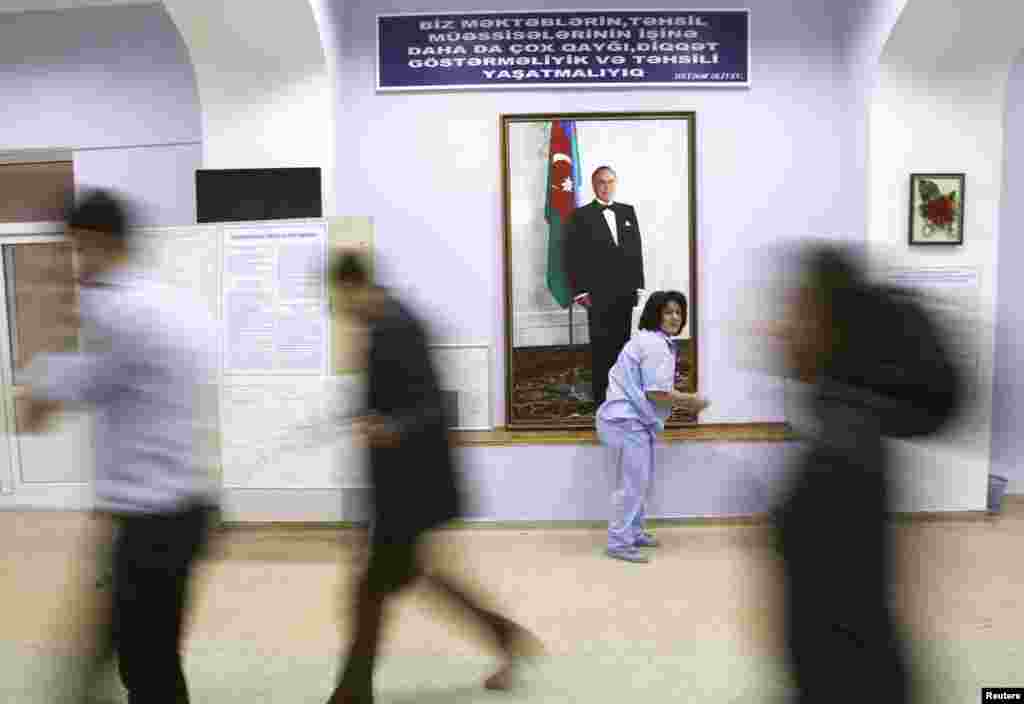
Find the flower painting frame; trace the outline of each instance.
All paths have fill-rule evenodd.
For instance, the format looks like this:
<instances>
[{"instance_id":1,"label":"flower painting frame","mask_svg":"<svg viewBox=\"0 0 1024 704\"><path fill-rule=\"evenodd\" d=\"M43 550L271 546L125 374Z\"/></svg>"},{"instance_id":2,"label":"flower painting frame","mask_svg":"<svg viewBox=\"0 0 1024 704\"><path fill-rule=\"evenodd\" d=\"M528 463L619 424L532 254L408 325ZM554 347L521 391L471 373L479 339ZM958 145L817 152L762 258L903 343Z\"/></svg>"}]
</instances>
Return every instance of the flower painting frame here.
<instances>
[{"instance_id":1,"label":"flower painting frame","mask_svg":"<svg viewBox=\"0 0 1024 704\"><path fill-rule=\"evenodd\" d=\"M908 241L910 245L963 245L965 173L914 173L910 176Z\"/></svg>"}]
</instances>

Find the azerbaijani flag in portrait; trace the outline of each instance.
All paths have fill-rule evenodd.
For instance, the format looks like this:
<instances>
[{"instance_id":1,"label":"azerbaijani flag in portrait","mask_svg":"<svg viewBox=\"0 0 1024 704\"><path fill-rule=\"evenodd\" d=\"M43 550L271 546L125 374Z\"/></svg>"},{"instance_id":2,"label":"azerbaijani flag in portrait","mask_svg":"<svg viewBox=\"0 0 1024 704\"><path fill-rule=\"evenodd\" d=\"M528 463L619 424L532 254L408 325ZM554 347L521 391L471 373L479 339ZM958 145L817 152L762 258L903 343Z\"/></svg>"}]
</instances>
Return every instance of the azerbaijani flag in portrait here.
<instances>
[{"instance_id":1,"label":"azerbaijani flag in portrait","mask_svg":"<svg viewBox=\"0 0 1024 704\"><path fill-rule=\"evenodd\" d=\"M561 307L568 308L572 302L572 288L564 264L564 241L563 228L577 206L580 176L575 124L572 120L552 121L548 163L548 173L545 204L545 218L548 224L548 250L547 287Z\"/></svg>"}]
</instances>

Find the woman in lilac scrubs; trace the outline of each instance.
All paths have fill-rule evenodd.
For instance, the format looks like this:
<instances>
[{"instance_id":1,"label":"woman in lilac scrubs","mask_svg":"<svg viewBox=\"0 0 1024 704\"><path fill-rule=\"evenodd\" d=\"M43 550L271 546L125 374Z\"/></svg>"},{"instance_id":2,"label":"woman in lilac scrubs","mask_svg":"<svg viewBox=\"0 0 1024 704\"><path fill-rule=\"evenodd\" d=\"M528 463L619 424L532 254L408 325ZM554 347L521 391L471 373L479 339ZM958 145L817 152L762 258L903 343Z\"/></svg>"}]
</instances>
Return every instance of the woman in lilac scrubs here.
<instances>
[{"instance_id":1,"label":"woman in lilac scrubs","mask_svg":"<svg viewBox=\"0 0 1024 704\"><path fill-rule=\"evenodd\" d=\"M674 388L678 340L687 318L687 300L682 293L675 291L658 291L649 296L640 320L638 333L625 345L610 373L606 400L597 411L596 424L600 441L613 451L614 482L612 515L609 524L607 553L610 557L632 562L648 562L638 547L655 547L659 544L644 528L647 498L654 468L654 445L656 434L662 430L675 405L695 414L707 406L708 402L694 394L683 393Z\"/></svg>"}]
</instances>

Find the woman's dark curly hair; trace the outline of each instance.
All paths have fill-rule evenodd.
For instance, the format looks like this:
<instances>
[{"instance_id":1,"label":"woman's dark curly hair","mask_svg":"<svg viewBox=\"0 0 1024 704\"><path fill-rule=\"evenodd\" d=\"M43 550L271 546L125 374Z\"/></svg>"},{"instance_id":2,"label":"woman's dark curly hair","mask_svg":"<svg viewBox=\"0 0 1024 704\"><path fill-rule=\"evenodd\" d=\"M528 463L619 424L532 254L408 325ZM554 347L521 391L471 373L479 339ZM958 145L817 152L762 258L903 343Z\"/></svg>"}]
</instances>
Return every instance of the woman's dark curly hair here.
<instances>
[{"instance_id":1,"label":"woman's dark curly hair","mask_svg":"<svg viewBox=\"0 0 1024 704\"><path fill-rule=\"evenodd\" d=\"M671 302L677 302L681 308L682 320L680 331L687 324L688 308L687 300L684 294L678 291L671 290L669 291L657 291L651 294L646 303L638 325L639 330L657 331L661 329L662 316L666 305Z\"/></svg>"}]
</instances>

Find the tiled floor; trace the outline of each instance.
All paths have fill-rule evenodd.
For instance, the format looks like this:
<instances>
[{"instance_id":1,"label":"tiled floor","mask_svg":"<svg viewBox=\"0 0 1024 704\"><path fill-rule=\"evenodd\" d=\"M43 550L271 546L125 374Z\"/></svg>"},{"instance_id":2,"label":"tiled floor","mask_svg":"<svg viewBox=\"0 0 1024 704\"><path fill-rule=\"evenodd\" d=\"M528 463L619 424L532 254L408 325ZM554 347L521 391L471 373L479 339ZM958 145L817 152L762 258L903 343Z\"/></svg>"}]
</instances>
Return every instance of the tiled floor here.
<instances>
[{"instance_id":1,"label":"tiled floor","mask_svg":"<svg viewBox=\"0 0 1024 704\"><path fill-rule=\"evenodd\" d=\"M539 663L523 692L500 701L617 703L643 692L642 701L775 701L787 685L780 649L776 563L760 526L710 525L655 526L663 545L649 565L632 565L602 557L603 531L579 528L521 530L480 528L441 531L442 549L460 557L442 562L492 604L533 629L546 644L550 656ZM187 658L194 702L323 702L333 677L347 619L342 598L361 556L358 531L321 528L247 527L220 535L198 581ZM998 520L900 521L895 528L901 555L897 600L915 646L917 671L928 688L928 702L977 702L980 686L1024 685L1022 609L1024 506L1012 503ZM92 557L82 518L72 514L0 513L0 594L4 603L0 636L0 696L7 687L10 701L43 702L42 681L60 654L74 651L75 634L87 633ZM402 597L392 609L377 683L380 702L499 701L478 685L491 663L471 624L460 622L422 586Z\"/></svg>"}]
</instances>

